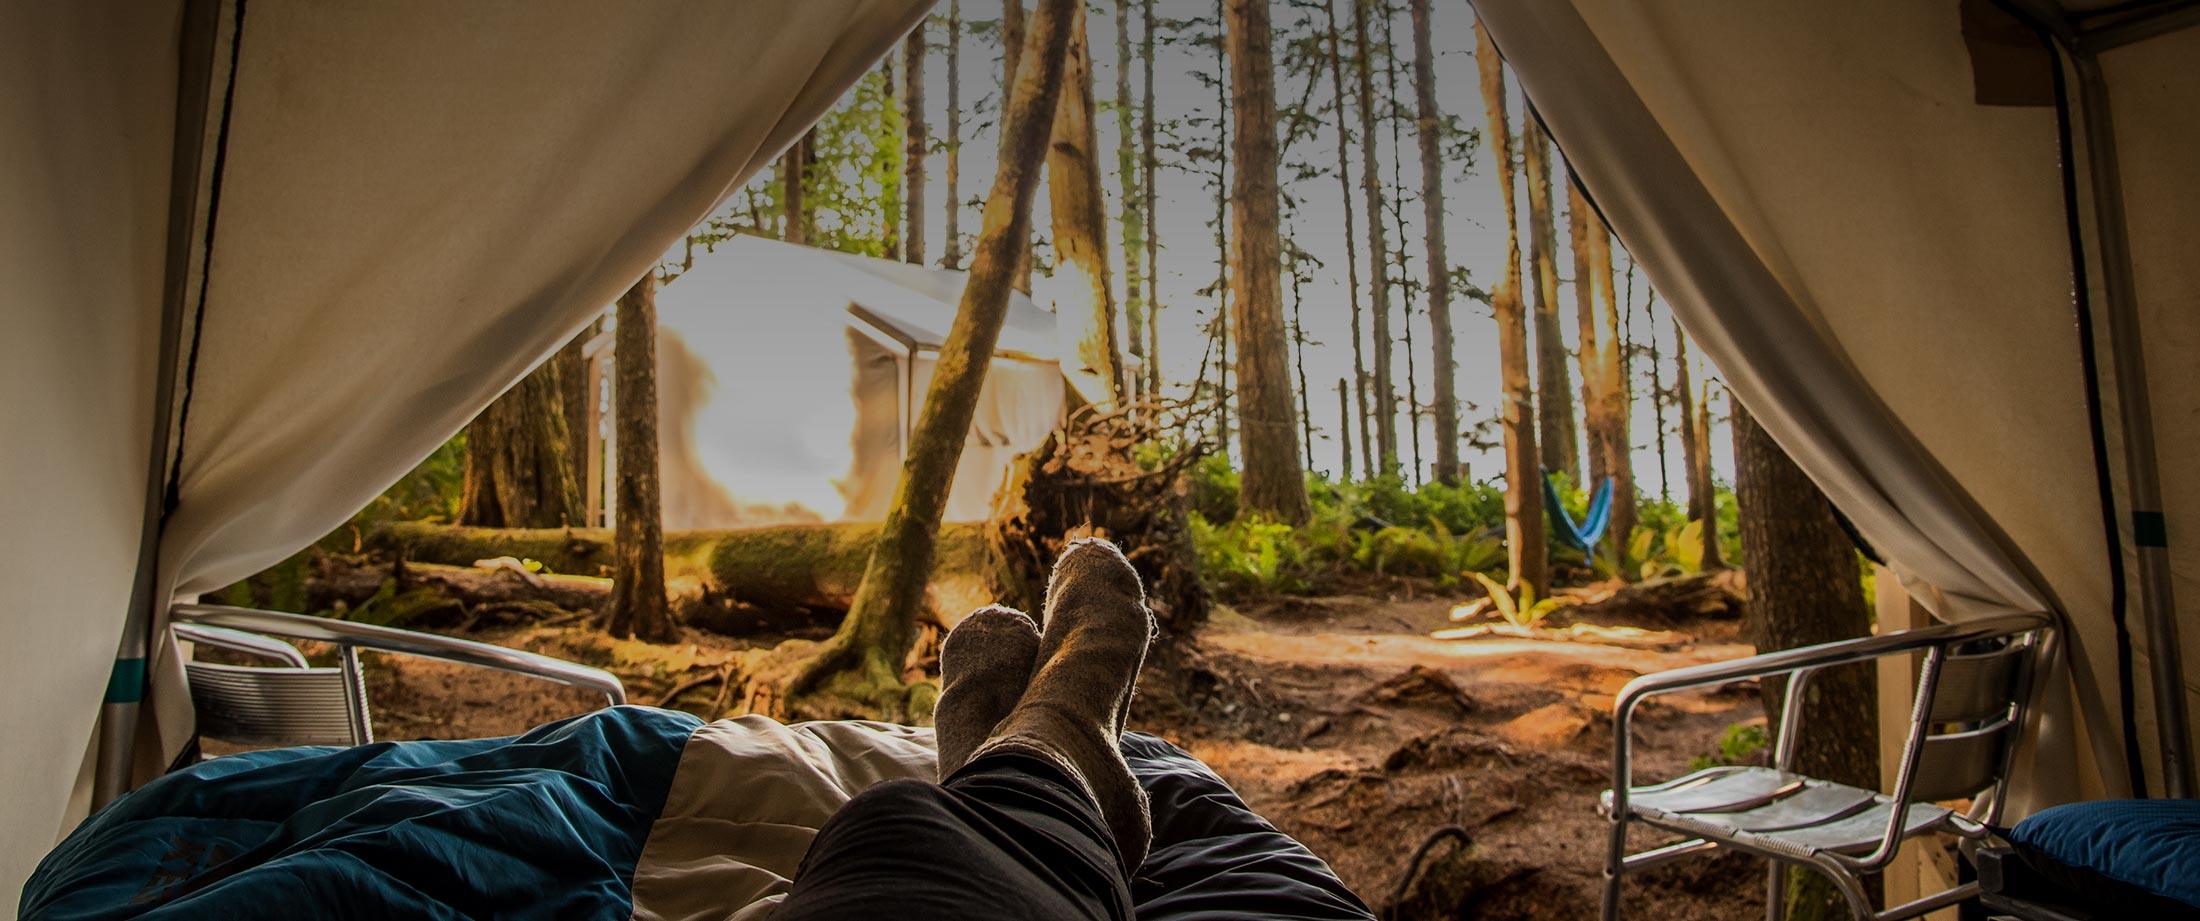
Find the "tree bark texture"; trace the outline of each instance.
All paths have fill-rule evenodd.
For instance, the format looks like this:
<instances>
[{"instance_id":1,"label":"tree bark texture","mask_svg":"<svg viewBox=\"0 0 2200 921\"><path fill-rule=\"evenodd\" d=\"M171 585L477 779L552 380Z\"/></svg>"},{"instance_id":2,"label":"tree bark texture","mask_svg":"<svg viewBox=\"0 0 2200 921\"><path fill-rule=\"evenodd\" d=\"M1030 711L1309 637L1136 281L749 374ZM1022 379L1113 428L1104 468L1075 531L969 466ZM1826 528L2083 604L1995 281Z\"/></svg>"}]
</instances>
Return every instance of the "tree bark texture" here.
<instances>
[{"instance_id":1,"label":"tree bark texture","mask_svg":"<svg viewBox=\"0 0 2200 921\"><path fill-rule=\"evenodd\" d=\"M1026 42L1028 17L1022 0L1004 0L1000 27L1003 46L1003 76L1000 93L1002 120L1004 124L1018 82L1023 51ZM1028 295L1032 292L1033 255L1029 229L1016 241L1015 260L1011 275L1013 289Z\"/></svg>"},{"instance_id":2,"label":"tree bark texture","mask_svg":"<svg viewBox=\"0 0 2200 921\"><path fill-rule=\"evenodd\" d=\"M1522 125L1523 161L1528 187L1530 228L1529 269L1534 281L1534 342L1537 378L1539 443L1542 466L1580 481L1582 475L1567 349L1559 316L1559 281L1556 265L1556 231L1551 179L1550 144L1531 108Z\"/></svg>"},{"instance_id":3,"label":"tree bark texture","mask_svg":"<svg viewBox=\"0 0 2200 921\"><path fill-rule=\"evenodd\" d=\"M1871 633L1870 612L1863 600L1858 555L1823 494L1738 403L1732 410L1740 527L1748 575L1747 632L1760 653L1861 637ZM1822 671L1805 686L1794 770L1804 775L1868 789L1879 789L1875 668L1869 663ZM1814 873L1789 873L1788 917L1796 919L1848 917L1835 891ZM1777 738L1785 682L1769 681L1762 686L1769 737Z\"/></svg>"},{"instance_id":4,"label":"tree bark texture","mask_svg":"<svg viewBox=\"0 0 2200 921\"><path fill-rule=\"evenodd\" d=\"M460 521L468 524L499 527L549 527L584 524L585 507L572 454L572 427L567 423L568 377L581 372L577 360L566 361L566 350L561 349L490 404L467 428L467 452L460 506Z\"/></svg>"},{"instance_id":5,"label":"tree bark texture","mask_svg":"<svg viewBox=\"0 0 2200 921\"><path fill-rule=\"evenodd\" d=\"M960 220L962 206L960 194L960 165L959 150L962 139L961 125L960 52L963 28L960 13L960 0L948 0L948 40L946 58L948 91L945 154L945 215L941 267L959 270L962 260Z\"/></svg>"},{"instance_id":6,"label":"tree bark texture","mask_svg":"<svg viewBox=\"0 0 2200 921\"><path fill-rule=\"evenodd\" d=\"M1591 267L1599 288L1603 333L1599 341L1600 381L1604 406L1601 415L1606 473L1614 481L1607 534L1611 542L1610 553L1623 577L1627 574L1626 556L1638 518L1636 485L1632 463L1631 398L1627 364L1627 346L1614 281L1611 235L1602 218L1592 207L1584 207L1588 224ZM1576 197L1588 205L1577 185Z\"/></svg>"},{"instance_id":7,"label":"tree bark texture","mask_svg":"<svg viewBox=\"0 0 2200 921\"><path fill-rule=\"evenodd\" d=\"M1687 498L1687 517L1701 523L1704 537L1703 566L1707 569L1721 568L1724 564L1718 536L1716 498L1710 474L1708 408L1693 384L1686 335L1676 319L1674 324L1675 348L1675 392Z\"/></svg>"},{"instance_id":8,"label":"tree bark texture","mask_svg":"<svg viewBox=\"0 0 2200 921\"><path fill-rule=\"evenodd\" d=\"M1059 98L1054 111L1045 162L1053 232L1055 277L1066 280L1059 288L1073 301L1059 305L1058 318L1072 334L1079 371L1071 380L1082 382L1085 399L1102 406L1121 405L1127 394L1110 277L1106 209L1098 166L1093 75L1084 8L1075 8Z\"/></svg>"},{"instance_id":9,"label":"tree bark texture","mask_svg":"<svg viewBox=\"0 0 2200 921\"><path fill-rule=\"evenodd\" d=\"M1234 113L1232 139L1237 167L1232 178L1230 260L1237 268L1232 277L1230 299L1236 326L1238 362L1239 445L1242 465L1241 506L1251 512L1296 525L1311 515L1298 442L1289 348L1280 287L1278 156L1269 0L1227 0L1226 33Z\"/></svg>"},{"instance_id":10,"label":"tree bark texture","mask_svg":"<svg viewBox=\"0 0 2200 921\"><path fill-rule=\"evenodd\" d=\"M1591 250L1590 225L1594 220L1577 188L1568 182L1568 219L1569 247L1573 264L1573 284L1577 326L1577 353L1581 382L1580 408L1587 478L1581 482L1585 490L1592 490L1609 475L1608 425L1604 415L1608 405L1603 395L1606 387L1600 355L1602 347L1598 331L1598 283Z\"/></svg>"},{"instance_id":11,"label":"tree bark texture","mask_svg":"<svg viewBox=\"0 0 2200 921\"><path fill-rule=\"evenodd\" d=\"M1459 426L1456 387L1457 372L1451 314L1449 266L1445 232L1444 170L1441 149L1442 118L1436 96L1429 0L1412 0L1411 11L1415 49L1413 68L1417 110L1416 124L1422 165L1424 226L1427 255L1429 321L1432 335L1435 465L1436 479L1449 485L1457 482L1459 478Z\"/></svg>"},{"instance_id":12,"label":"tree bark texture","mask_svg":"<svg viewBox=\"0 0 2200 921\"><path fill-rule=\"evenodd\" d=\"M1143 0L1140 57L1143 79L1140 127L1140 167L1142 211L1145 218L1144 239L1145 276L1149 281L1146 314L1147 345L1144 353L1147 394L1158 399L1162 389L1159 317L1161 306L1157 293L1159 239L1158 222L1155 217L1158 202L1156 182L1158 171L1155 89L1155 27L1154 0ZM1126 259L1135 258L1138 254L1126 253Z\"/></svg>"},{"instance_id":13,"label":"tree bark texture","mask_svg":"<svg viewBox=\"0 0 2200 921\"><path fill-rule=\"evenodd\" d=\"M1370 405L1370 380L1362 340L1363 320L1360 296L1358 237L1350 164L1351 143L1347 123L1347 91L1343 76L1341 47L1342 33L1336 13L1336 0L1324 0L1327 23L1327 56L1334 101L1332 112L1336 135L1337 172L1343 209L1346 256L1347 289L1351 313L1351 341L1354 371L1353 390L1361 452L1361 469L1372 475L1376 467L1369 425L1375 414Z\"/></svg>"},{"instance_id":14,"label":"tree bark texture","mask_svg":"<svg viewBox=\"0 0 2200 921\"><path fill-rule=\"evenodd\" d=\"M1130 10L1133 0L1115 0L1116 55L1115 107L1118 135L1116 163L1121 205L1120 214L1124 271L1123 309L1127 336L1126 351L1144 360L1146 352L1146 284L1141 264L1145 221L1138 147L1137 103L1133 96L1131 76L1133 65ZM1126 377L1127 394L1135 400L1149 395L1143 370Z\"/></svg>"},{"instance_id":15,"label":"tree bark texture","mask_svg":"<svg viewBox=\"0 0 2200 921\"><path fill-rule=\"evenodd\" d=\"M1526 320L1520 295L1520 250L1512 155L1513 141L1507 112L1503 63L1486 29L1478 20L1476 53L1482 93L1490 127L1487 142L1497 155L1508 238L1505 278L1491 300L1498 330L1500 367L1504 398L1501 420L1504 435L1507 485L1505 500L1510 583L1514 588L1532 591L1537 598L1549 597L1548 551L1542 508L1542 479L1536 441L1534 395L1531 389Z\"/></svg>"},{"instance_id":16,"label":"tree bark texture","mask_svg":"<svg viewBox=\"0 0 2200 921\"><path fill-rule=\"evenodd\" d=\"M605 623L609 634L619 638L633 637L655 642L674 642L681 634L670 613L665 593L659 472L655 362L655 275L646 273L618 300L615 356L616 508L612 606Z\"/></svg>"},{"instance_id":17,"label":"tree bark texture","mask_svg":"<svg viewBox=\"0 0 2200 921\"><path fill-rule=\"evenodd\" d=\"M902 72L905 136L903 197L905 208L902 237L903 252L906 263L921 265L925 258L925 213L926 157L929 147L924 94L924 68L928 47L926 32L929 22L928 18L920 21L905 40Z\"/></svg>"},{"instance_id":18,"label":"tree bark texture","mask_svg":"<svg viewBox=\"0 0 2200 921\"><path fill-rule=\"evenodd\" d=\"M1389 258L1382 218L1383 194L1378 164L1373 59L1375 52L1369 28L1370 6L1377 0L1351 0L1353 8L1362 156L1362 186L1368 218L1373 357L1370 370L1373 379L1377 468L1374 475L1396 472L1399 463L1396 424L1397 402L1392 372L1392 341L1387 274Z\"/></svg>"},{"instance_id":19,"label":"tree bark texture","mask_svg":"<svg viewBox=\"0 0 2200 921\"><path fill-rule=\"evenodd\" d=\"M844 675L840 688L853 697L873 700L900 689L903 660L914 639L949 486L974 414L977 398L1006 313L1016 262L1016 242L1028 238L1031 202L1064 75L1066 52L1080 0L1041 0L1029 21L1020 67L1003 121L999 166L987 204L970 274L915 426L896 492L845 621L787 688L791 695L803 696Z\"/></svg>"}]
</instances>

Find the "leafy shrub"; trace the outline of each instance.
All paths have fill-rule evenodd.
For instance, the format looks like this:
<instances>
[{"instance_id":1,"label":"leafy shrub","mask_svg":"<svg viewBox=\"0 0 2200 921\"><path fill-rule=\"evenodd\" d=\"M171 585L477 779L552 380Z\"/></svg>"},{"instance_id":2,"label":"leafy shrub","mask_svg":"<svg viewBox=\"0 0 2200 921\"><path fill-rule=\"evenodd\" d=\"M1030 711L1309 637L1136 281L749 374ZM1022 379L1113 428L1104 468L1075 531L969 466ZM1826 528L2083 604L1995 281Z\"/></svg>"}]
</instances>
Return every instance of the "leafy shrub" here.
<instances>
[{"instance_id":1,"label":"leafy shrub","mask_svg":"<svg viewBox=\"0 0 2200 921\"><path fill-rule=\"evenodd\" d=\"M1235 520L1239 512L1240 474L1231 466L1226 454L1217 453L1203 456L1187 470L1188 501L1192 511L1215 523L1226 523Z\"/></svg>"},{"instance_id":2,"label":"leafy shrub","mask_svg":"<svg viewBox=\"0 0 2200 921\"><path fill-rule=\"evenodd\" d=\"M1710 755L1693 757L1689 763L1689 770L1694 771L1720 766L1761 764L1769 747L1769 740L1764 727L1751 723L1735 723L1726 728L1716 743L1716 750Z\"/></svg>"},{"instance_id":3,"label":"leafy shrub","mask_svg":"<svg viewBox=\"0 0 2200 921\"><path fill-rule=\"evenodd\" d=\"M1203 576L1212 588L1229 593L1269 595L1302 592L1309 588L1312 572L1303 543L1289 525L1249 518L1216 525L1196 510L1189 517L1191 535Z\"/></svg>"}]
</instances>

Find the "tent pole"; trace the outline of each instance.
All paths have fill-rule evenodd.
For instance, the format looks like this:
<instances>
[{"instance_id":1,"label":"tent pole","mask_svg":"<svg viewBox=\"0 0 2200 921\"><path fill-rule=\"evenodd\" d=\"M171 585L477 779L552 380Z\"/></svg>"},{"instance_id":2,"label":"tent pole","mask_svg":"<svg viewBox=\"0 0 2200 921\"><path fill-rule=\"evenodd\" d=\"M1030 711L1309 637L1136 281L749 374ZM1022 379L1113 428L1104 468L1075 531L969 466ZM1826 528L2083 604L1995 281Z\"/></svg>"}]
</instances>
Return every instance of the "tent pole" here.
<instances>
[{"instance_id":1,"label":"tent pole","mask_svg":"<svg viewBox=\"0 0 2200 921\"><path fill-rule=\"evenodd\" d=\"M91 806L97 810L129 789L135 735L147 683L152 623L160 600L156 599L159 539L170 467L185 309L198 210L200 180L221 0L186 0L179 35L179 65L174 120L156 399L146 472L146 490L138 556L129 606L101 711Z\"/></svg>"},{"instance_id":2,"label":"tent pole","mask_svg":"<svg viewBox=\"0 0 2200 921\"><path fill-rule=\"evenodd\" d=\"M2189 798L2194 788L2179 641L2150 397L2109 91L2097 57L2080 44L2069 56L2078 78L2096 234L2120 422L2123 431L2126 484L2130 499L2130 522L2137 554L2139 599L2148 641L2157 741L2162 765L2164 792L2169 798Z\"/></svg>"}]
</instances>

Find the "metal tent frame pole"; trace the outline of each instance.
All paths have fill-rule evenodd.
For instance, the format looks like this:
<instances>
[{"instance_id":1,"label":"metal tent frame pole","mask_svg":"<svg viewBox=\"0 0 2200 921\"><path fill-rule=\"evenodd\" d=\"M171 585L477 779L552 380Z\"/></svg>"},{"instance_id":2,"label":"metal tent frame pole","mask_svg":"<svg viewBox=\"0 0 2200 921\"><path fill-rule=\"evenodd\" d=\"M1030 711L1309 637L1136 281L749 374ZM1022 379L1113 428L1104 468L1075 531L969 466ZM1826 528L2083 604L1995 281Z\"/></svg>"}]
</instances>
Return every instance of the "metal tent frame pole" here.
<instances>
[{"instance_id":1,"label":"metal tent frame pole","mask_svg":"<svg viewBox=\"0 0 2200 921\"><path fill-rule=\"evenodd\" d=\"M2200 25L2200 0L2167 0L2087 20L2073 20L2050 0L2012 0L2012 6L2036 28L2052 36L2077 78L2097 255L2124 448L2124 471L2138 571L2138 594L2148 645L2155 728L2165 796L2188 798L2196 791L2179 640L2156 443L2110 91L2098 60L2102 52Z\"/></svg>"}]
</instances>

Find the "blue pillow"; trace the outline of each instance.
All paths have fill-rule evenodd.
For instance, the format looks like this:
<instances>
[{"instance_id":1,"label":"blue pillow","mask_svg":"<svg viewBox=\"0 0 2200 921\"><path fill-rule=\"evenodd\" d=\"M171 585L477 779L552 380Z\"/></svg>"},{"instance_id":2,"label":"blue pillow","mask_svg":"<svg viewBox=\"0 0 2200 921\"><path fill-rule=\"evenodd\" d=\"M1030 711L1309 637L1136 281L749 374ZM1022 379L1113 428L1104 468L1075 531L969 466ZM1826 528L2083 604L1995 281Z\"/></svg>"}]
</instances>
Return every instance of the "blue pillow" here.
<instances>
[{"instance_id":1,"label":"blue pillow","mask_svg":"<svg viewBox=\"0 0 2200 921\"><path fill-rule=\"evenodd\" d=\"M2163 909L2162 898L2178 904L2186 910L2200 909L2200 800L2118 800L2074 803L2053 807L2024 819L2005 835L2032 868L2100 904L2105 901L2137 908L2144 904Z\"/></svg>"}]
</instances>

